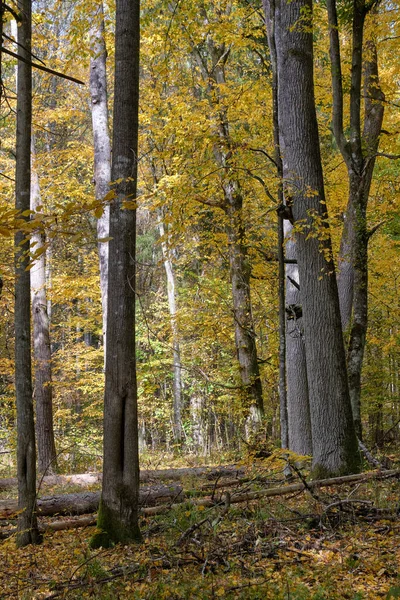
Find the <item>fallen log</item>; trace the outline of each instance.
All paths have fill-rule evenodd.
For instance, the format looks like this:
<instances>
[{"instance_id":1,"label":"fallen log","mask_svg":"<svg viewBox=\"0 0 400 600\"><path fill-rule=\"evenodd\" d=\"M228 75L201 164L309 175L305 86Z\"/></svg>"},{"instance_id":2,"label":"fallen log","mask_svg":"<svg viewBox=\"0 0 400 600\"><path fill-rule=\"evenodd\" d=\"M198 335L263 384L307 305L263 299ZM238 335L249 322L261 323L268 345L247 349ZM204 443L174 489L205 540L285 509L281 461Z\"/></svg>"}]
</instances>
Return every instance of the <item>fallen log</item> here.
<instances>
[{"instance_id":1,"label":"fallen log","mask_svg":"<svg viewBox=\"0 0 400 600\"><path fill-rule=\"evenodd\" d=\"M252 492L238 493L231 493L230 500L231 503L237 503L246 502L263 498L278 496L283 496L310 489L316 489L324 487L337 486L354 483L365 482L371 480L381 480L393 477L400 477L400 469L383 471L379 470L362 474L357 474L342 476L328 479L309 481L306 486L302 483L294 484ZM224 494L223 492L218 503L218 498L194 498L187 502L188 505L196 506L211 507L222 501ZM141 513L148 515L155 515L162 514L173 508L178 508L180 503L176 503L164 506L147 507L142 509Z\"/></svg>"},{"instance_id":2,"label":"fallen log","mask_svg":"<svg viewBox=\"0 0 400 600\"><path fill-rule=\"evenodd\" d=\"M147 482L161 480L179 480L186 477L192 477L196 478L200 476L210 479L215 479L221 477L235 477L244 476L245 468L234 465L224 465L226 466L208 467L195 467L153 470L141 470L140 475L140 482ZM45 486L68 485L72 485L80 487L88 487L102 482L102 473L85 473L83 474L61 475L53 475L45 476L39 479L37 484L39 489ZM7 478L5 479L0 479L0 491L4 491L11 488L17 487L17 478Z\"/></svg>"},{"instance_id":3,"label":"fallen log","mask_svg":"<svg viewBox=\"0 0 400 600\"><path fill-rule=\"evenodd\" d=\"M38 516L71 515L79 515L91 513L97 511L99 504L100 496L100 492L92 492L68 494L39 498L37 501ZM144 487L140 489L139 496L139 502L140 506L154 506L171 502L184 501L185 495L182 486L177 484L161 485L153 487ZM9 499L0 501L0 519L9 519L15 517L18 512L18 501L14 499Z\"/></svg>"},{"instance_id":4,"label":"fallen log","mask_svg":"<svg viewBox=\"0 0 400 600\"><path fill-rule=\"evenodd\" d=\"M302 483L293 484L254 492L236 493L229 494L229 504L251 501L267 497L282 496L304 491L308 488L312 489L326 487L378 480L382 480L394 477L400 477L400 469L395 470L377 471L361 474L350 475L327 479L307 482L307 487ZM73 519L53 522L40 525L41 531L57 531L61 530L96 525L97 514ZM184 495L182 495L182 502L175 502L168 504L141 508L140 514L148 516L162 514L174 508L181 506L184 499ZM195 507L200 506L205 507L212 507L221 504L226 504L223 492L219 498L201 498L188 500L186 505ZM14 534L17 530L4 529L0 531L0 539L4 539Z\"/></svg>"}]
</instances>

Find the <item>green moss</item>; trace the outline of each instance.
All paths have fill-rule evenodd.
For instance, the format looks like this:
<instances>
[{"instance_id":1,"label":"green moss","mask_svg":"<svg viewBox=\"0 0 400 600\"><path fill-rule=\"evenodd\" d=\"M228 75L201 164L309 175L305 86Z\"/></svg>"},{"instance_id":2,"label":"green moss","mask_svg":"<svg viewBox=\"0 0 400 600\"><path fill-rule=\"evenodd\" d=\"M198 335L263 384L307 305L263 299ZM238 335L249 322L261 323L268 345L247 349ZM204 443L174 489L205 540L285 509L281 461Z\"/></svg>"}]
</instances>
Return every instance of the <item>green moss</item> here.
<instances>
[{"instance_id":1,"label":"green moss","mask_svg":"<svg viewBox=\"0 0 400 600\"><path fill-rule=\"evenodd\" d=\"M138 523L137 518L132 518L129 522L121 519L120 514L112 510L101 501L99 507L97 525L97 530L91 539L89 543L90 548L95 549L102 547L109 548L118 543L128 544L141 542L142 538Z\"/></svg>"}]
</instances>

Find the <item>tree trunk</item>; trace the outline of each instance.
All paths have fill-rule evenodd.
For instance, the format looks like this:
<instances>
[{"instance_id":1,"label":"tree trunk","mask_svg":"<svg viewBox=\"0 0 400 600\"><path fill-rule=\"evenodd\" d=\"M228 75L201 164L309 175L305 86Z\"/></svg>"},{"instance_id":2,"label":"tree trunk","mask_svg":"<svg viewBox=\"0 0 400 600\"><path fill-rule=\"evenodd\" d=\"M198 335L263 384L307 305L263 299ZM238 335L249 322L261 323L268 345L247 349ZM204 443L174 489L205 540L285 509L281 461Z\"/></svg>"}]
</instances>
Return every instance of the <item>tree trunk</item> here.
<instances>
[{"instance_id":1,"label":"tree trunk","mask_svg":"<svg viewBox=\"0 0 400 600\"><path fill-rule=\"evenodd\" d=\"M160 214L159 227L160 235L162 239L161 244L163 259L167 280L167 293L172 335L173 357L173 431L175 443L181 444L183 439L182 416L182 410L183 406L182 397L181 366L179 332L177 318L176 295L176 279L170 255L170 249L163 221Z\"/></svg>"},{"instance_id":2,"label":"tree trunk","mask_svg":"<svg viewBox=\"0 0 400 600\"><path fill-rule=\"evenodd\" d=\"M109 237L109 204L103 201L110 189L111 171L111 149L108 119L107 87L106 66L107 53L104 36L104 25L103 2L100 2L93 16L93 22L90 32L91 59L90 64L90 86L94 152L94 176L96 200L103 202L103 213L97 218L97 229L101 295L103 326L103 346L106 348L107 314L108 242L99 241Z\"/></svg>"},{"instance_id":3,"label":"tree trunk","mask_svg":"<svg viewBox=\"0 0 400 600\"><path fill-rule=\"evenodd\" d=\"M264 409L261 380L257 355L256 338L253 319L250 289L250 279L251 271L245 239L245 223L243 219L243 198L239 180L229 175L229 171L233 172L235 164L231 161L234 149L230 135L227 109L218 87L226 84L225 65L229 52L224 44L217 44L208 36L207 47L212 64L209 70L196 47L194 50L194 55L203 78L208 83L209 101L212 108L217 114L216 127L219 140L214 146L214 154L216 162L222 171L221 180L224 196L222 206L227 216L227 225L228 247L233 304L233 312L235 332L235 343L241 381L243 386L243 403L250 411L248 422L254 428L258 427L264 415ZM204 19L208 18L203 8Z\"/></svg>"},{"instance_id":4,"label":"tree trunk","mask_svg":"<svg viewBox=\"0 0 400 600\"><path fill-rule=\"evenodd\" d=\"M312 454L311 428L305 352L302 317L298 317L288 306L301 306L296 248L291 224L285 216L287 212L283 191L283 166L279 135L279 115L278 92L279 87L276 43L275 38L275 15L276 7L275 0L263 0L266 27L271 59L272 77L274 138L275 151L274 156L279 182L278 195L279 199L278 218L279 299L280 363L280 381L279 385L280 401L281 445L299 454ZM285 265L285 257L294 263ZM284 238L286 242L284 249Z\"/></svg>"},{"instance_id":5,"label":"tree trunk","mask_svg":"<svg viewBox=\"0 0 400 600\"><path fill-rule=\"evenodd\" d=\"M42 231L35 230L31 236L31 252L39 254L34 263L31 270L31 283L33 336L34 376L35 383L34 394L36 402L36 428L38 451L38 469L40 473L51 474L57 470L57 459L54 436L53 421L52 376L50 337L50 325L47 310L46 277L45 265L46 249L44 243ZM36 212L41 203L39 180L34 161L34 142L32 142L31 169L31 211Z\"/></svg>"},{"instance_id":6,"label":"tree trunk","mask_svg":"<svg viewBox=\"0 0 400 600\"><path fill-rule=\"evenodd\" d=\"M29 248L29 242L25 225L29 219L30 201L30 182L31 167L30 163L32 108L32 75L30 65L20 61L18 65L17 92L16 176L16 209L18 213L18 229L15 236L15 373L17 420L17 462L18 484L18 507L19 511L18 522L17 545L21 547L31 543L39 543L41 540L37 524L36 507L36 455L31 373L30 295ZM31 36L31 0L22 0L20 5L22 20L18 30L19 53L30 60Z\"/></svg>"},{"instance_id":7,"label":"tree trunk","mask_svg":"<svg viewBox=\"0 0 400 600\"><path fill-rule=\"evenodd\" d=\"M294 222L298 264L301 286L313 448L313 468L315 476L352 472L359 469L360 458L352 418L346 371L346 366L335 272L332 256L327 217L314 96L313 72L312 3L308 0L296 0L289 2L282 0L276 12L276 40L278 67L279 128L283 158L283 171L286 200L291 206Z\"/></svg>"},{"instance_id":8,"label":"tree trunk","mask_svg":"<svg viewBox=\"0 0 400 600\"><path fill-rule=\"evenodd\" d=\"M347 166L349 182L349 196L340 248L338 284L343 330L349 330L348 355L347 364L350 396L354 421L358 437L362 440L361 409L361 375L368 322L368 247L369 235L367 225L367 206L378 147L384 112L383 103L384 97L379 84L376 46L371 42L367 42L369 59L364 62L364 127L361 133L361 91L363 38L365 19L368 9L364 0L354 4L353 19L351 84L350 97L350 138L345 138L343 124L343 92L339 32L335 0L328 0L327 4L330 29L330 47L333 99L333 127L336 141Z\"/></svg>"},{"instance_id":9,"label":"tree trunk","mask_svg":"<svg viewBox=\"0 0 400 600\"><path fill-rule=\"evenodd\" d=\"M302 303L298 267L295 263L286 265L287 282L286 287L286 315L287 319L286 336L286 356L288 411L289 449L298 454L307 455L312 455L313 451L312 446L311 419L310 415L308 383L303 320L301 313ZM286 220L285 232L286 240L286 258L290 260L296 260L297 254L292 225Z\"/></svg>"},{"instance_id":10,"label":"tree trunk","mask_svg":"<svg viewBox=\"0 0 400 600\"><path fill-rule=\"evenodd\" d=\"M140 1L136 0L117 0L116 8L115 55L115 82L112 171L115 195L110 207L110 229L108 291L108 300L104 422L104 458L102 495L98 518L98 532L91 540L92 547L107 546L113 543L137 541L141 539L138 521L139 465L138 446L137 390L135 350L135 286L136 208L138 132Z\"/></svg>"},{"instance_id":11,"label":"tree trunk","mask_svg":"<svg viewBox=\"0 0 400 600\"><path fill-rule=\"evenodd\" d=\"M244 239L245 233L242 210L243 201L238 182L224 183L224 190L227 203L226 210L228 217L228 235L230 270L233 304L233 310L235 333L235 343L243 388L244 402L250 407L250 418L256 425L261 423L264 413L261 381L257 357L256 336L254 329L250 293L250 266Z\"/></svg>"}]
</instances>

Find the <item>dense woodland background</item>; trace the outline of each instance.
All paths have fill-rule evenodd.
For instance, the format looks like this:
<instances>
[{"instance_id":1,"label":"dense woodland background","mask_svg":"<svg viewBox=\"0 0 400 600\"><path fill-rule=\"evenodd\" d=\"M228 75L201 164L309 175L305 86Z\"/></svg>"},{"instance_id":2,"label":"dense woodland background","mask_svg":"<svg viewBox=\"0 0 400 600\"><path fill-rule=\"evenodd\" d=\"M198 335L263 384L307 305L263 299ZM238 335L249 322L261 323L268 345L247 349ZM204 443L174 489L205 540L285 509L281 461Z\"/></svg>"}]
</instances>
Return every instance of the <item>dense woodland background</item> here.
<instances>
[{"instance_id":1,"label":"dense woodland background","mask_svg":"<svg viewBox=\"0 0 400 600\"><path fill-rule=\"evenodd\" d=\"M182 451L205 456L226 451L242 451L252 428L249 420L250 402L243 390L235 345L235 324L230 276L229 233L222 165L214 149L218 135L215 124L222 115L229 125L230 167L242 192L244 235L251 286L251 324L256 342L264 408L262 431L277 445L280 440L279 394L278 259L277 215L279 182L274 157L272 75L263 8L257 1L203 2L200 13L198 2L173 3L149 0L142 5L137 222L137 360L140 448L143 459L151 451ZM89 65L100 53L91 46L89 32L101 28L97 2L37 2L33 3L33 55L50 67L84 81L84 86L34 69L33 152L37 199L30 215L32 236L39 236L31 249L33 274L39 261L45 259L45 282L39 285L50 324L51 378L44 387L51 388L58 469L69 472L97 469L101 467L104 370L103 328L99 271L97 222L111 198L96 201L93 165L94 157ZM362 423L364 440L371 449L396 448L399 435L399 271L398 250L400 232L399 197L399 84L398 61L399 24L397 3L382 2L365 17L365 48L372 41L377 51L380 87L384 95L384 117L368 205L368 228L375 231L369 240L369 324L362 374ZM14 386L14 285L13 232L17 225L14 208L16 60L3 53L0 166L0 275L3 283L0 300L0 415L1 473L14 474L16 440ZM323 1L314 4L314 67L316 102L327 200L334 251L337 260L348 193L347 169L332 132L332 101L327 14ZM345 3L339 5L345 124L348 119L352 28ZM110 124L113 101L114 3L108 2L104 8ZM15 51L11 13L5 13L4 47ZM210 85L210 70L218 50L224 76ZM302 334L295 318L287 321L288 335L296 338Z\"/></svg>"},{"instance_id":2,"label":"dense woodland background","mask_svg":"<svg viewBox=\"0 0 400 600\"><path fill-rule=\"evenodd\" d=\"M1 3L0 278L0 596L15 598L177 599L208 598L295 600L400 598L399 571L399 263L399 7L396 0L273 0L157 1L12 0Z\"/></svg>"}]
</instances>

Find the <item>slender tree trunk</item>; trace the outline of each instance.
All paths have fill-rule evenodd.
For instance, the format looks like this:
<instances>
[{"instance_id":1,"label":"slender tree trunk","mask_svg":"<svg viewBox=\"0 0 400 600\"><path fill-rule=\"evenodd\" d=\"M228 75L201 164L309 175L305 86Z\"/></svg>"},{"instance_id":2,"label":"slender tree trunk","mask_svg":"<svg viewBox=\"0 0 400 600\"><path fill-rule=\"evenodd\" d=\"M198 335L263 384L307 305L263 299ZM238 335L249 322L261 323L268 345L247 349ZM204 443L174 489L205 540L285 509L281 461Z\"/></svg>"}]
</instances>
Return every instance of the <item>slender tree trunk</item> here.
<instances>
[{"instance_id":1,"label":"slender tree trunk","mask_svg":"<svg viewBox=\"0 0 400 600\"><path fill-rule=\"evenodd\" d=\"M364 63L364 126L361 132L361 90L364 23L368 10L364 0L354 3L353 12L352 57L350 103L350 138L345 138L343 124L343 92L339 32L335 0L328 0L327 4L330 29L330 47L333 99L333 127L336 140L347 167L349 182L349 197L346 211L339 258L338 285L343 329L349 331L347 368L353 417L358 437L362 440L361 407L361 376L368 323L368 242L370 236L367 225L367 207L384 113L383 102L384 98L379 83L376 47L372 42L368 42L368 58Z\"/></svg>"},{"instance_id":2,"label":"slender tree trunk","mask_svg":"<svg viewBox=\"0 0 400 600\"><path fill-rule=\"evenodd\" d=\"M18 484L18 505L19 511L18 522L17 545L22 546L32 543L37 543L41 540L38 528L36 510L36 460L35 437L31 374L30 294L29 249L29 241L24 223L28 221L30 205L30 165L32 106L32 75L30 66L20 61L18 65L17 92L16 176L16 209L18 213L19 224L15 239L15 371L17 415L17 462ZM31 0L22 0L20 5L22 21L18 29L19 50L23 56L30 59L31 37Z\"/></svg>"},{"instance_id":3,"label":"slender tree trunk","mask_svg":"<svg viewBox=\"0 0 400 600\"><path fill-rule=\"evenodd\" d=\"M348 386L337 288L327 218L314 96L313 73L312 4L310 0L282 0L276 11L276 40L278 67L278 91L280 144L283 155L283 173L286 199L291 208L296 231L297 257L301 286L313 448L313 467L315 475L347 473L358 470L360 461L352 417Z\"/></svg>"},{"instance_id":4,"label":"slender tree trunk","mask_svg":"<svg viewBox=\"0 0 400 600\"><path fill-rule=\"evenodd\" d=\"M46 253L42 231L33 231L31 238L31 249L33 253L40 253L36 259L31 270L31 285L32 307L33 336L34 376L35 383L34 394L36 402L36 430L38 450L38 470L42 473L53 474L57 469L57 459L54 436L53 421L52 380L51 350L50 343L50 326L47 310L45 259ZM41 203L39 180L34 161L34 144L32 140L31 169L31 211L36 212Z\"/></svg>"},{"instance_id":5,"label":"slender tree trunk","mask_svg":"<svg viewBox=\"0 0 400 600\"><path fill-rule=\"evenodd\" d=\"M115 82L113 138L112 177L114 182L115 196L110 207L110 227L108 297L104 431L104 460L102 494L98 517L98 532L91 540L92 547L107 546L113 543L137 541L141 539L138 521L139 465L138 444L137 393L135 348L135 278L136 218L135 202L137 186L138 126L140 0L117 0L116 8L115 55Z\"/></svg>"},{"instance_id":6,"label":"slender tree trunk","mask_svg":"<svg viewBox=\"0 0 400 600\"><path fill-rule=\"evenodd\" d=\"M245 239L245 223L243 219L243 198L239 179L226 175L233 166L232 157L234 150L229 130L229 124L226 107L218 87L226 84L225 65L229 52L224 44L218 45L209 37L207 41L208 53L212 64L209 70L197 48L192 49L204 81L208 82L209 102L213 109L218 109L216 127L219 140L214 146L214 154L216 162L222 171L221 184L224 194L223 208L227 216L227 231L235 333L235 344L241 380L243 387L243 403L250 409L249 422L258 427L264 415L264 409L261 380L258 360L250 290L250 279L251 271ZM208 18L203 8L204 19Z\"/></svg>"},{"instance_id":7,"label":"slender tree trunk","mask_svg":"<svg viewBox=\"0 0 400 600\"><path fill-rule=\"evenodd\" d=\"M279 266L278 281L279 307L279 388L280 412L281 448L290 448L288 413L288 395L286 377L287 371L286 354L287 350L286 339L286 323L285 300L286 293L285 278L285 262L284 239L284 222L283 215L278 213L278 262Z\"/></svg>"},{"instance_id":8,"label":"slender tree trunk","mask_svg":"<svg viewBox=\"0 0 400 600\"><path fill-rule=\"evenodd\" d=\"M287 282L286 287L286 315L287 319L286 336L286 358L287 380L288 410L289 449L303 455L312 455L313 451L312 446L311 419L310 413L307 369L302 311L302 301L298 266L294 263L286 265ZM285 230L286 238L286 258L290 260L297 260L296 244L292 227L287 220Z\"/></svg>"},{"instance_id":9,"label":"slender tree trunk","mask_svg":"<svg viewBox=\"0 0 400 600\"><path fill-rule=\"evenodd\" d=\"M264 413L261 381L257 357L256 338L253 322L250 294L250 266L244 239L245 235L242 211L242 196L237 182L224 183L224 189L227 201L226 211L228 216L228 235L230 270L232 290L236 350L244 392L245 403L249 405L251 420L256 423L261 423Z\"/></svg>"},{"instance_id":10,"label":"slender tree trunk","mask_svg":"<svg viewBox=\"0 0 400 600\"><path fill-rule=\"evenodd\" d=\"M179 329L177 319L176 294L176 279L170 255L170 251L168 241L165 237L166 234L162 216L160 216L159 225L159 229L162 240L161 244L163 259L167 280L167 292L172 334L173 356L173 425L174 441L180 445L183 439L182 416L182 392Z\"/></svg>"},{"instance_id":11,"label":"slender tree trunk","mask_svg":"<svg viewBox=\"0 0 400 600\"><path fill-rule=\"evenodd\" d=\"M94 175L96 200L103 201L110 189L111 171L111 148L108 121L108 107L106 67L107 54L104 35L104 25L103 2L100 2L93 15L93 22L90 32L91 59L90 66L90 85L92 120L94 143ZM109 204L104 202L102 215L98 217L97 224L98 250L99 258L103 327L103 346L106 347L107 314L108 252L108 242L101 242L100 240L109 238Z\"/></svg>"}]
</instances>

